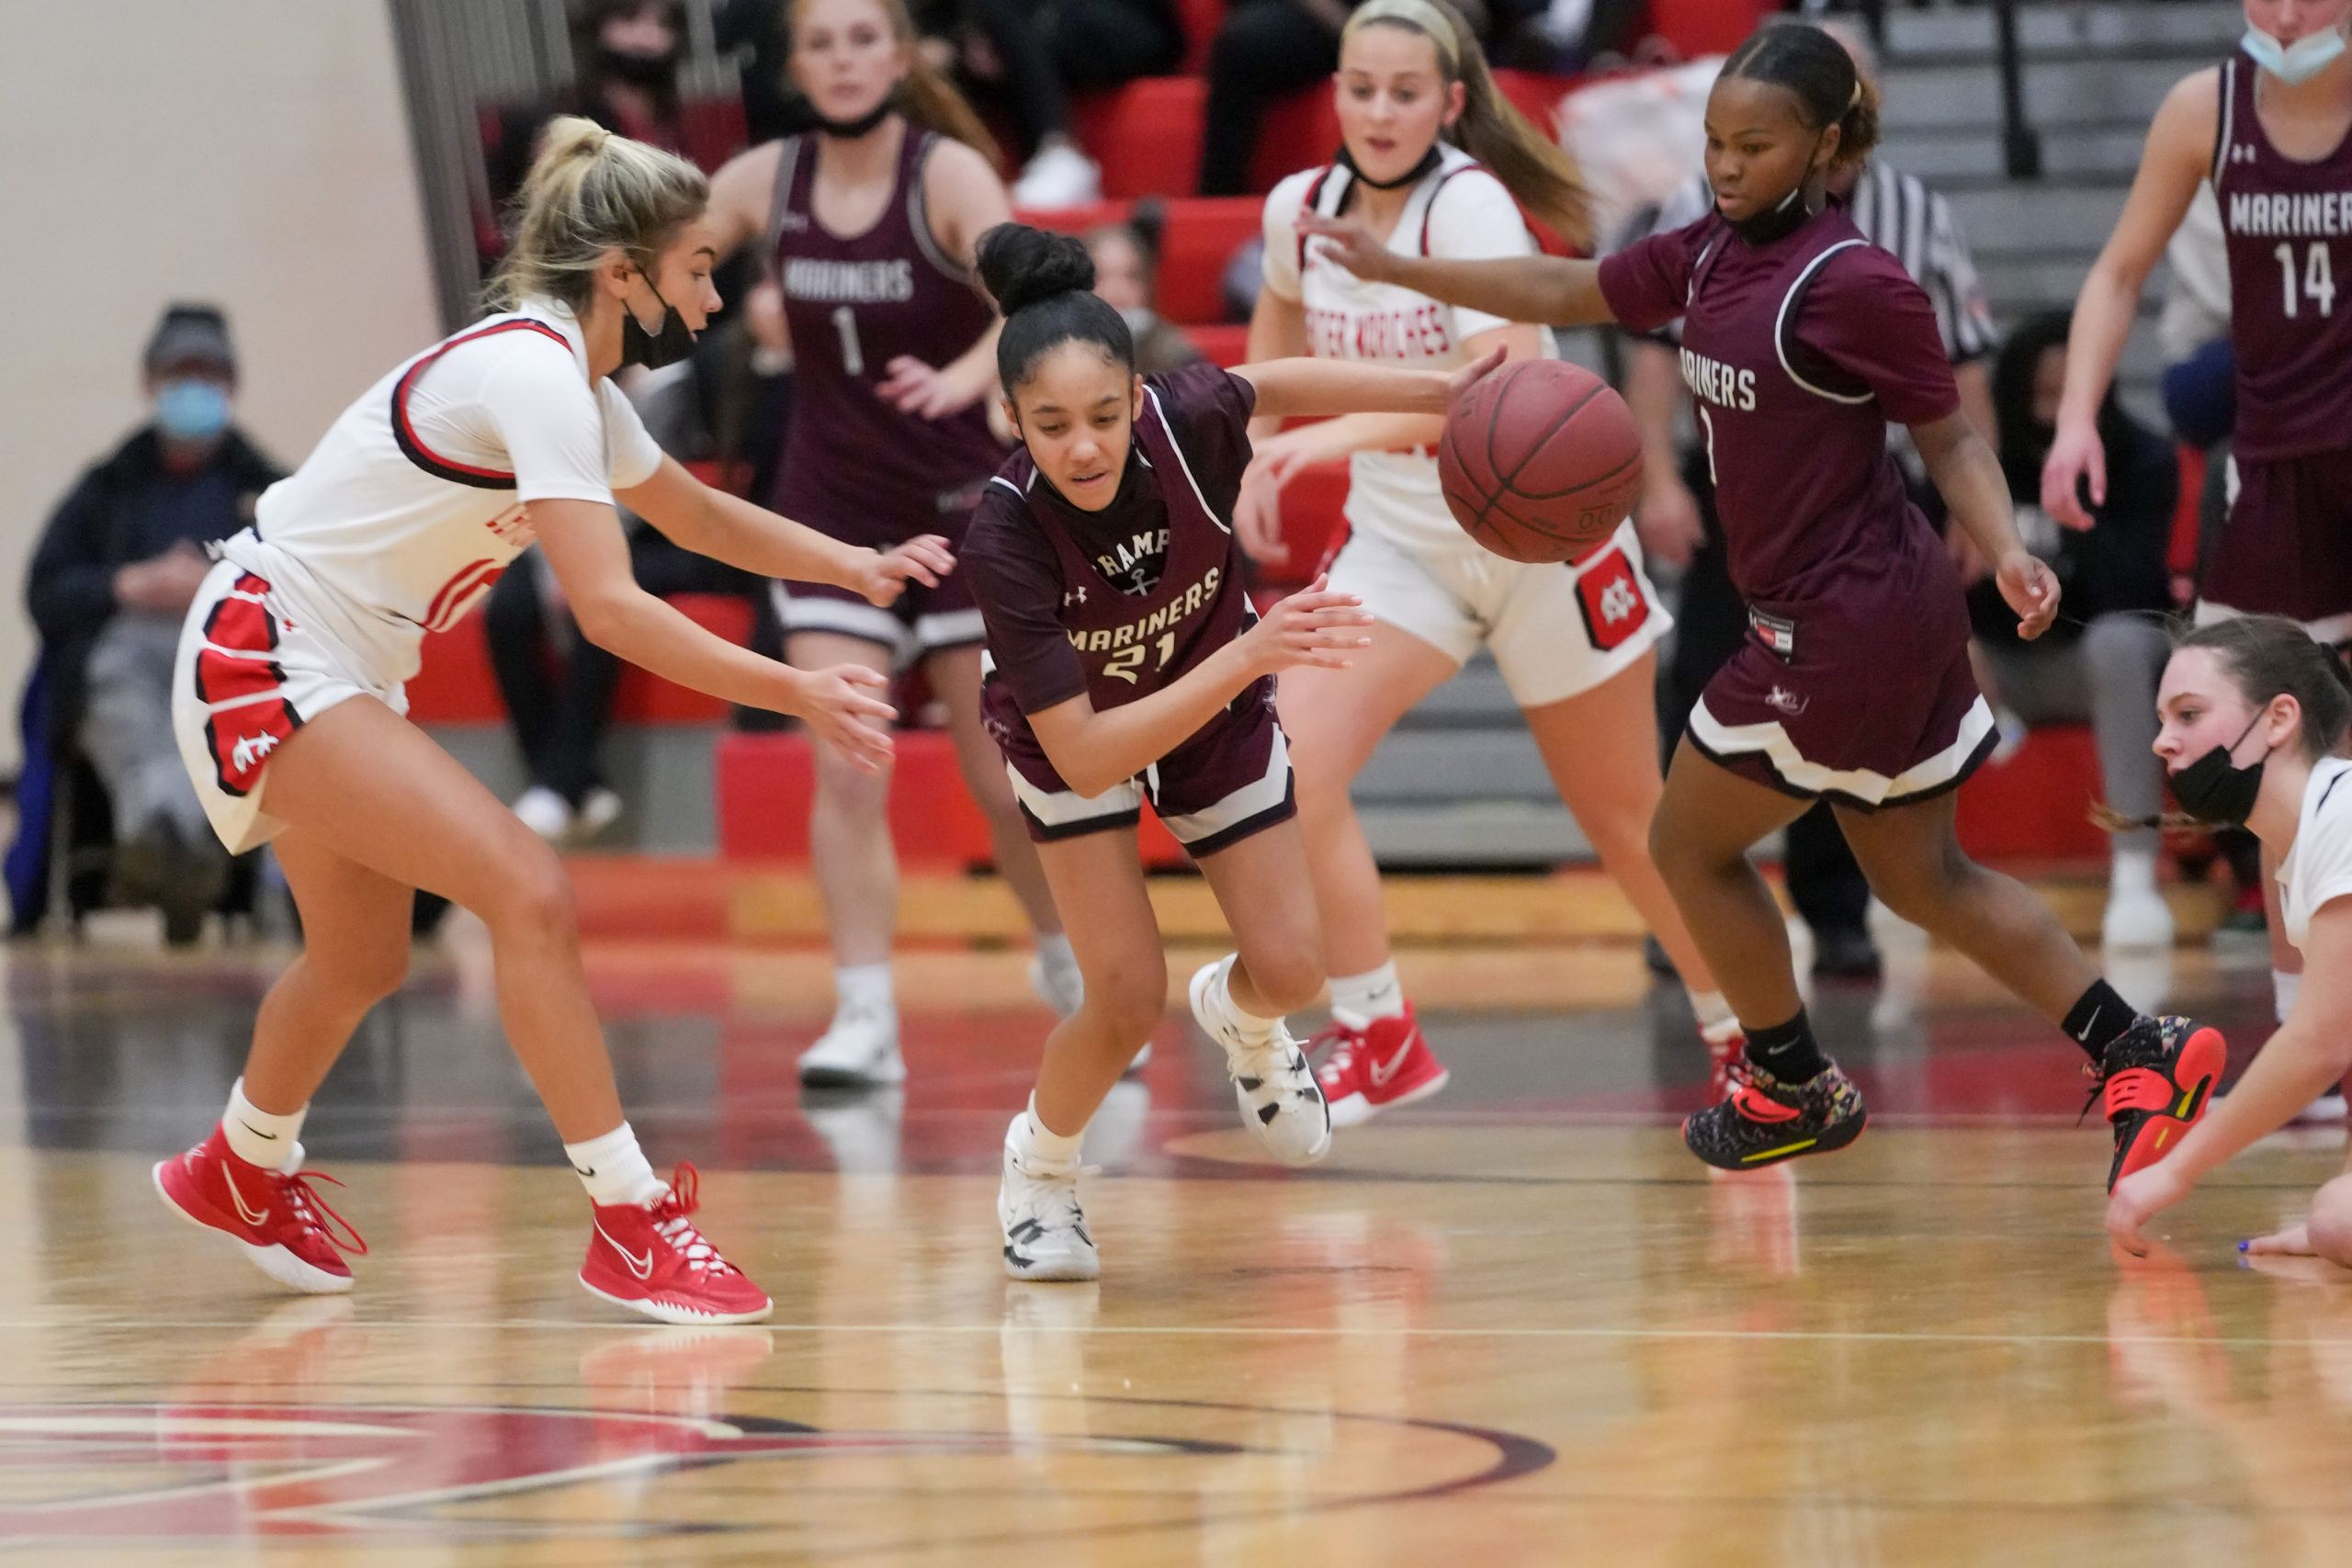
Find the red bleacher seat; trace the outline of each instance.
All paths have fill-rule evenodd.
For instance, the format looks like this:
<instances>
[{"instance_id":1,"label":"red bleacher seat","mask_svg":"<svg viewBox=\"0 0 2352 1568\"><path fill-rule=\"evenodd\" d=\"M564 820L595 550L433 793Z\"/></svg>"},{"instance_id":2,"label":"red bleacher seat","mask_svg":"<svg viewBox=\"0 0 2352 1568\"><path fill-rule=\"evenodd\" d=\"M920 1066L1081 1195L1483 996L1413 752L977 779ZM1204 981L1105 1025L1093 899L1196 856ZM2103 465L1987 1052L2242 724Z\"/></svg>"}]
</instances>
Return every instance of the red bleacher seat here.
<instances>
[{"instance_id":1,"label":"red bleacher seat","mask_svg":"<svg viewBox=\"0 0 2352 1568\"><path fill-rule=\"evenodd\" d=\"M1076 96L1071 106L1078 141L1102 166L1103 193L1113 198L1189 195L1196 189L1206 93L1206 81L1197 76L1142 78L1112 90Z\"/></svg>"},{"instance_id":2,"label":"red bleacher seat","mask_svg":"<svg viewBox=\"0 0 2352 1568\"><path fill-rule=\"evenodd\" d=\"M2033 729L2017 751L2000 762L1984 764L1958 792L1956 826L1962 847L1974 859L2046 862L2104 860L2109 851L2108 836L2088 819L2088 809L2102 789L2096 744L2086 726L2054 726Z\"/></svg>"},{"instance_id":3,"label":"red bleacher seat","mask_svg":"<svg viewBox=\"0 0 2352 1568\"><path fill-rule=\"evenodd\" d=\"M1283 564L1261 566L1261 578L1269 584L1287 588L1307 584L1340 536L1343 525L1342 511L1349 489L1350 467L1346 460L1315 464L1297 471L1282 492L1281 531L1289 554Z\"/></svg>"},{"instance_id":4,"label":"red bleacher seat","mask_svg":"<svg viewBox=\"0 0 2352 1568\"><path fill-rule=\"evenodd\" d=\"M1783 8L1778 0L1648 0L1649 31L1669 43L1685 59L1728 52L1749 35L1768 16Z\"/></svg>"},{"instance_id":5,"label":"red bleacher seat","mask_svg":"<svg viewBox=\"0 0 2352 1568\"><path fill-rule=\"evenodd\" d=\"M1174 199L1164 204L1158 309L1168 320L1188 326L1225 321L1221 283L1224 267L1235 250L1260 230L1262 203L1257 197ZM1120 199L1076 209L1018 213L1022 220L1062 232L1078 233L1101 224L1124 221L1133 210L1133 203Z\"/></svg>"},{"instance_id":6,"label":"red bleacher seat","mask_svg":"<svg viewBox=\"0 0 2352 1568\"><path fill-rule=\"evenodd\" d=\"M724 859L805 861L808 852L808 818L814 782L814 757L805 733L730 733L720 739L716 768L720 852ZM985 818L966 790L950 738L939 731L899 731L888 808L893 840L902 862L939 868L968 869L989 864L993 852ZM1182 865L1186 857L1164 827L1147 809L1139 839L1144 863L1156 869Z\"/></svg>"},{"instance_id":7,"label":"red bleacher seat","mask_svg":"<svg viewBox=\"0 0 2352 1568\"><path fill-rule=\"evenodd\" d=\"M1225 0L1178 0L1179 19L1186 39L1187 48L1182 69L1185 75L1197 76L1204 73L1211 46L1227 8Z\"/></svg>"},{"instance_id":8,"label":"red bleacher seat","mask_svg":"<svg viewBox=\"0 0 2352 1568\"><path fill-rule=\"evenodd\" d=\"M1229 368L1246 362L1249 328L1246 323L1234 324L1191 325L1184 328L1186 334L1204 356L1219 366Z\"/></svg>"},{"instance_id":9,"label":"red bleacher seat","mask_svg":"<svg viewBox=\"0 0 2352 1568\"><path fill-rule=\"evenodd\" d=\"M499 724L508 717L491 667L481 615L475 613L445 632L428 635L424 641L422 668L407 688L411 719L420 724ZM667 681L635 667L624 667L613 714L620 721L645 724L694 724L724 722L730 708L727 703ZM753 614L750 602L735 595L680 594L668 602L706 628L739 646L749 641Z\"/></svg>"}]
</instances>

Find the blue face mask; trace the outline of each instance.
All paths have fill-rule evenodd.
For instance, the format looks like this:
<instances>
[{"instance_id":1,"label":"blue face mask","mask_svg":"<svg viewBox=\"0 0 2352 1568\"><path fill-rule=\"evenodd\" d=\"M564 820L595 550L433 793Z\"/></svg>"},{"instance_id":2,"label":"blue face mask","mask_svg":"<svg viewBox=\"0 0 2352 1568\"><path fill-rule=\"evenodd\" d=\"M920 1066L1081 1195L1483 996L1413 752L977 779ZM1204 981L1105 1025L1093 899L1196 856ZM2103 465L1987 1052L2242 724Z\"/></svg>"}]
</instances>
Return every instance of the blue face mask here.
<instances>
[{"instance_id":1,"label":"blue face mask","mask_svg":"<svg viewBox=\"0 0 2352 1568\"><path fill-rule=\"evenodd\" d=\"M164 435L181 441L207 440L220 435L229 423L230 400L228 390L217 383L200 378L187 378L166 382L155 397L156 423Z\"/></svg>"},{"instance_id":2,"label":"blue face mask","mask_svg":"<svg viewBox=\"0 0 2352 1568\"><path fill-rule=\"evenodd\" d=\"M2283 45L2267 34L2249 27L2241 42L2241 49L2262 68L2291 86L2313 78L2346 50L2346 40L2341 29L2333 27L2300 39L2290 45Z\"/></svg>"}]
</instances>

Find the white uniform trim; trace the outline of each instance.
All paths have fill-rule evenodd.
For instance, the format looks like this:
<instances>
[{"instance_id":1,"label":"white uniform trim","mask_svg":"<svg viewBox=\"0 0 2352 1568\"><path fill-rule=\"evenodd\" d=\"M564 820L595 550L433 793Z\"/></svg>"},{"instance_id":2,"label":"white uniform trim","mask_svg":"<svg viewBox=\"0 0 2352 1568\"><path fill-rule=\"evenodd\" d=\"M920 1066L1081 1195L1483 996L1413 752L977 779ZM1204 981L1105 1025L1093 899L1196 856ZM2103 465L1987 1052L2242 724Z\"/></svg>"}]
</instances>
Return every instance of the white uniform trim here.
<instances>
[{"instance_id":1,"label":"white uniform trim","mask_svg":"<svg viewBox=\"0 0 2352 1568\"><path fill-rule=\"evenodd\" d=\"M1209 841L1268 812L1281 808L1291 795L1291 773L1284 734L1278 724L1272 726L1272 740L1266 770L1261 778L1199 811L1162 818L1172 835L1188 848ZM1154 763L1146 773L1146 790L1156 801L1159 789L1159 763Z\"/></svg>"},{"instance_id":2,"label":"white uniform trim","mask_svg":"<svg viewBox=\"0 0 2352 1568\"><path fill-rule=\"evenodd\" d=\"M1707 750L1722 755L1763 752L1779 776L1796 788L1813 795L1838 794L1873 806L1898 804L1912 796L1934 793L1960 777L1973 755L1996 726L1988 704L1980 695L1963 716L1952 744L1893 778L1867 769L1838 770L1806 760L1781 723L1773 722L1736 726L1724 724L1709 711L1703 696L1691 711L1689 723L1694 737Z\"/></svg>"},{"instance_id":3,"label":"white uniform trim","mask_svg":"<svg viewBox=\"0 0 2352 1568\"><path fill-rule=\"evenodd\" d=\"M1232 530L1207 502L1182 453L1181 444L1175 441L1173 425L1169 420L1156 390L1147 386L1144 391L1169 436L1170 448L1175 452L1180 468L1204 513L1217 524L1221 531L1229 536ZM1136 455L1147 468L1152 467L1138 448Z\"/></svg>"},{"instance_id":4,"label":"white uniform trim","mask_svg":"<svg viewBox=\"0 0 2352 1568\"><path fill-rule=\"evenodd\" d=\"M1866 245L1868 242L1855 237L1830 246L1806 265L1785 294L1776 317L1774 332L1775 351L1782 369L1798 387L1823 399L1845 405L1859 405L1871 401L1876 393L1868 390L1857 395L1839 394L1814 385L1795 371L1786 353L1786 333L1791 306L1810 279L1838 253L1847 248Z\"/></svg>"},{"instance_id":5,"label":"white uniform trim","mask_svg":"<svg viewBox=\"0 0 2352 1568\"><path fill-rule=\"evenodd\" d=\"M2224 176L2229 150L2233 143L2234 104L2234 76L2237 66L2237 57L2233 54L2222 63L2219 84L2220 93L2220 118L2210 175L2211 184L2217 192Z\"/></svg>"},{"instance_id":6,"label":"white uniform trim","mask_svg":"<svg viewBox=\"0 0 2352 1568\"><path fill-rule=\"evenodd\" d=\"M770 581L771 604L785 633L824 632L854 637L888 649L895 668L902 669L934 653L984 643L986 635L982 613L978 608L919 615L910 624L893 611L862 601L814 594L794 595L783 581Z\"/></svg>"},{"instance_id":7,"label":"white uniform trim","mask_svg":"<svg viewBox=\"0 0 2352 1568\"><path fill-rule=\"evenodd\" d=\"M2306 946L2311 920L2324 907L2352 895L2352 760L2331 757L2315 763L2301 806L2297 835L2278 874L2284 934L2300 952Z\"/></svg>"},{"instance_id":8,"label":"white uniform trim","mask_svg":"<svg viewBox=\"0 0 2352 1568\"><path fill-rule=\"evenodd\" d=\"M1072 791L1047 792L1030 782L1008 762L1006 772L1019 804L1052 840L1121 826L1136 818L1147 797L1156 802L1159 787L1159 764L1155 762L1141 775L1124 780L1095 796L1082 796ZM1291 773L1284 733L1274 725L1266 769L1261 777L1201 810L1161 818L1172 836L1186 848L1206 844L1284 805L1291 795Z\"/></svg>"}]
</instances>

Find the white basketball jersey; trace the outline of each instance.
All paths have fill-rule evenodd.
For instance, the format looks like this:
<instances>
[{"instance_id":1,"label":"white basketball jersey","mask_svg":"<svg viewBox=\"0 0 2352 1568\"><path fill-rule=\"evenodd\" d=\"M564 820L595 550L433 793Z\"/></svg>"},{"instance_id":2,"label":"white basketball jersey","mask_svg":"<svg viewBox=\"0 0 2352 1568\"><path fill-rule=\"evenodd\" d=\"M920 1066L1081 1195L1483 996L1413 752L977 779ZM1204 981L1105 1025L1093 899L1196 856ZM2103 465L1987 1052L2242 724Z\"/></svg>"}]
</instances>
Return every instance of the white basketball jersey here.
<instances>
[{"instance_id":1,"label":"white basketball jersey","mask_svg":"<svg viewBox=\"0 0 2352 1568\"><path fill-rule=\"evenodd\" d=\"M626 397L607 379L590 386L584 340L571 310L553 299L533 299L520 310L471 326L398 367L344 412L297 471L262 494L253 527L224 543L221 554L265 579L380 681L403 682L415 673L423 634L454 626L533 539L526 505L548 498L604 502L651 477L662 458Z\"/></svg>"},{"instance_id":2,"label":"white basketball jersey","mask_svg":"<svg viewBox=\"0 0 2352 1568\"><path fill-rule=\"evenodd\" d=\"M1285 177L1268 197L1264 210L1265 288L1303 306L1312 355L1424 369L1450 369L1467 362L1464 345L1470 337L1509 324L1505 319L1439 302L1397 285L1361 279L1324 257L1322 244L1300 236L1295 219L1307 206L1327 217L1340 213L1352 175L1334 164ZM1388 243L1398 254L1466 260L1532 254L1538 249L1515 202L1499 181L1464 152L1442 143L1438 164L1414 187ZM1476 547L1459 529L1443 502L1433 452L1355 453L1345 514L1351 527L1376 530L1411 549ZM1557 353L1547 328L1544 353Z\"/></svg>"}]
</instances>

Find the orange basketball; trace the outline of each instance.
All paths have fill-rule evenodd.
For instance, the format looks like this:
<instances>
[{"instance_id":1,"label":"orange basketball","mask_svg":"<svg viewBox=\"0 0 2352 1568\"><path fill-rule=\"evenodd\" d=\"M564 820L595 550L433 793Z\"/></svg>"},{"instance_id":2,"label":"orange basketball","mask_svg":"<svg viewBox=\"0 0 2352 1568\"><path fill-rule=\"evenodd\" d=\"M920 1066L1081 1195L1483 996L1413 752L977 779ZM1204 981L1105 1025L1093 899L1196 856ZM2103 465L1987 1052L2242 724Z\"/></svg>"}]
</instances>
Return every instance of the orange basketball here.
<instances>
[{"instance_id":1,"label":"orange basketball","mask_svg":"<svg viewBox=\"0 0 2352 1568\"><path fill-rule=\"evenodd\" d=\"M1631 509L1642 480L1640 440L1630 412L1618 394L1595 374L1567 361L1535 359L1508 363L1478 382L1451 410L1437 457L1444 497L1456 521L1480 546L1521 563L1575 561L1607 541Z\"/></svg>"}]
</instances>

